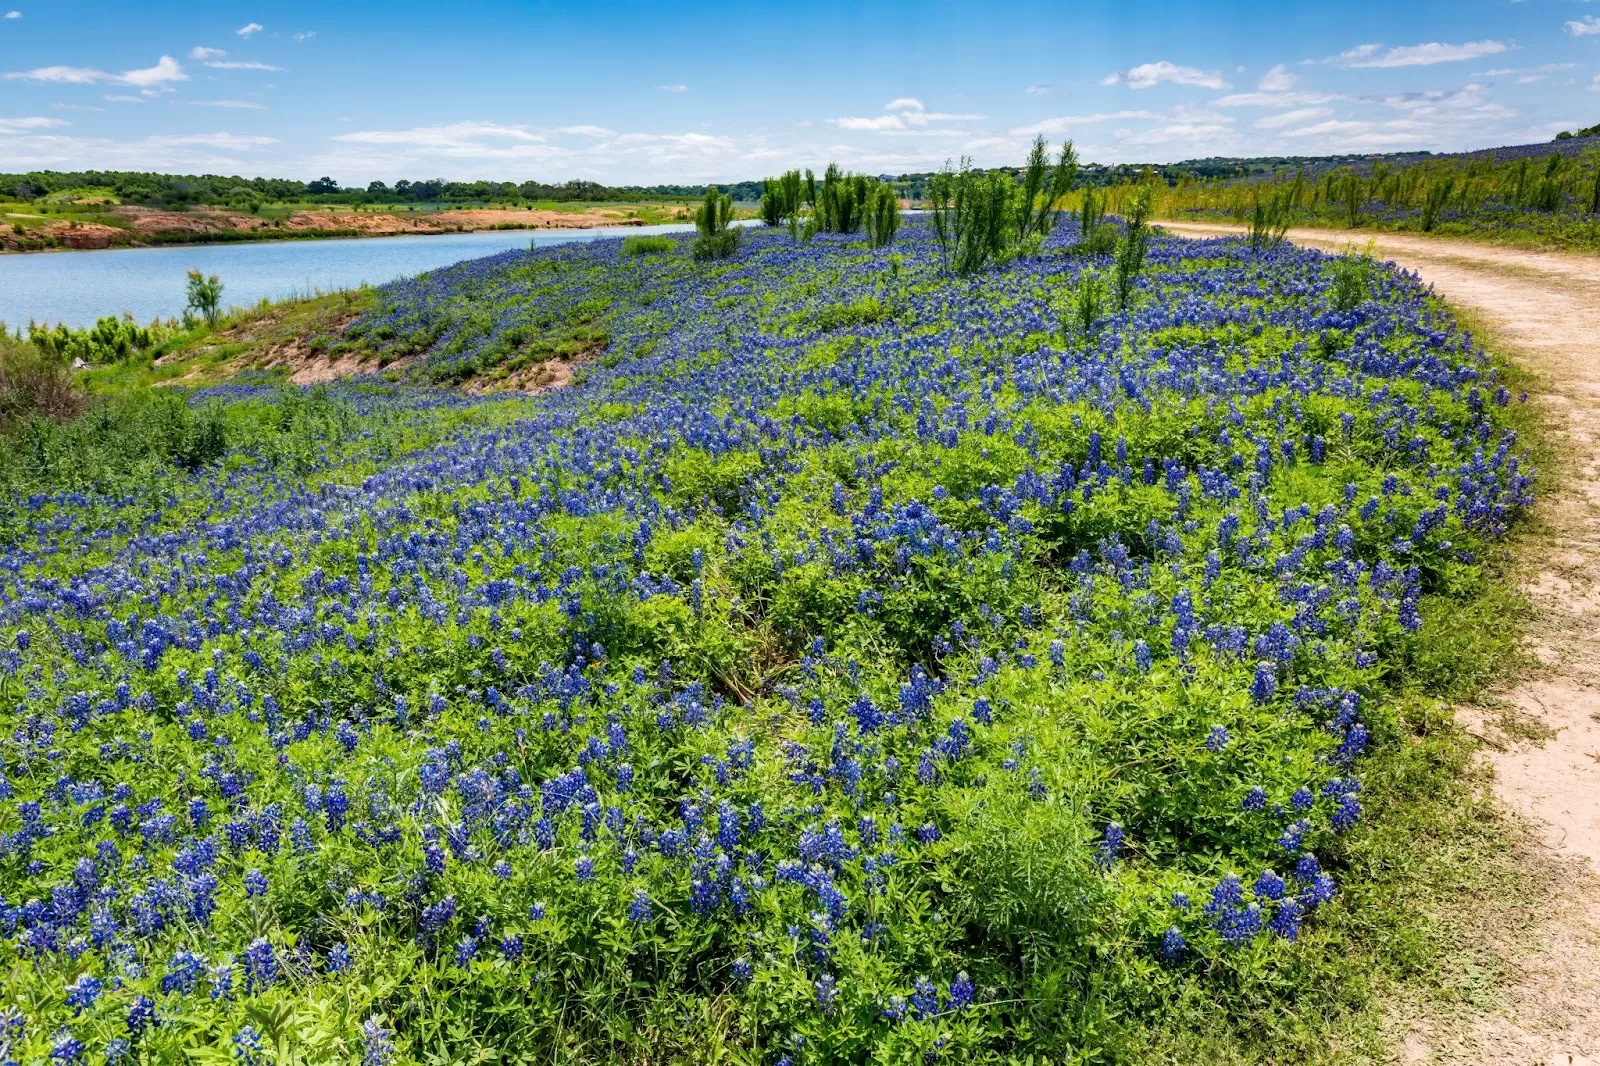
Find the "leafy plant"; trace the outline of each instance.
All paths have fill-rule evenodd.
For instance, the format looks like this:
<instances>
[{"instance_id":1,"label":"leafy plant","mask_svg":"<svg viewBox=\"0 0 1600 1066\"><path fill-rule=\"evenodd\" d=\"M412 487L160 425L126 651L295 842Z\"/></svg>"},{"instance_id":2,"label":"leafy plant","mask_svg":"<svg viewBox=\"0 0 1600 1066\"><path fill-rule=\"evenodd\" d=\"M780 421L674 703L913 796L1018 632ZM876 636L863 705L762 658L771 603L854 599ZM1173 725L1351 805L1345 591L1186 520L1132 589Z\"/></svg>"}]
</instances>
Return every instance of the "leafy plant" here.
<instances>
[{"instance_id":1,"label":"leafy plant","mask_svg":"<svg viewBox=\"0 0 1600 1066\"><path fill-rule=\"evenodd\" d=\"M217 275L204 276L199 270L188 270L187 275L187 304L186 311L197 313L210 326L215 327L220 314L220 301L224 286Z\"/></svg>"},{"instance_id":2,"label":"leafy plant","mask_svg":"<svg viewBox=\"0 0 1600 1066\"><path fill-rule=\"evenodd\" d=\"M989 175L972 169L969 158L963 157L958 170L948 161L929 183L930 212L944 269L959 276L974 274L989 264L1004 259L1015 231L1007 232L1011 222L1012 182L1003 175Z\"/></svg>"},{"instance_id":3,"label":"leafy plant","mask_svg":"<svg viewBox=\"0 0 1600 1066\"><path fill-rule=\"evenodd\" d=\"M1430 184L1427 190L1420 219L1423 232L1431 232L1436 224L1439 216L1449 202L1454 192L1455 182L1454 177L1446 177Z\"/></svg>"},{"instance_id":4,"label":"leafy plant","mask_svg":"<svg viewBox=\"0 0 1600 1066\"><path fill-rule=\"evenodd\" d=\"M1050 234L1059 215L1058 204L1070 189L1075 179L1078 163L1071 140L1064 143L1054 167L1050 166L1045 138L1040 134L1033 142L1017 197L1015 227L1019 241L1025 241L1032 237L1043 238Z\"/></svg>"},{"instance_id":5,"label":"leafy plant","mask_svg":"<svg viewBox=\"0 0 1600 1066\"><path fill-rule=\"evenodd\" d=\"M900 219L898 194L894 186L884 183L873 183L869 190L865 221L866 232L873 247L878 248L885 247L892 243L899 226Z\"/></svg>"},{"instance_id":6,"label":"leafy plant","mask_svg":"<svg viewBox=\"0 0 1600 1066\"><path fill-rule=\"evenodd\" d=\"M696 214L696 225L699 235L693 246L693 254L696 259L713 259L730 257L738 247L739 231L733 224L733 207L731 195L720 193L714 185L707 189L705 197Z\"/></svg>"},{"instance_id":7,"label":"leafy plant","mask_svg":"<svg viewBox=\"0 0 1600 1066\"><path fill-rule=\"evenodd\" d=\"M1349 312L1366 299L1368 267L1366 257L1348 253L1335 258L1331 265L1332 278L1331 297L1334 307L1341 312Z\"/></svg>"},{"instance_id":8,"label":"leafy plant","mask_svg":"<svg viewBox=\"0 0 1600 1066\"><path fill-rule=\"evenodd\" d=\"M653 236L638 235L625 238L622 244L622 251L624 255L634 256L653 255L671 252L675 246L675 241L670 237L663 235Z\"/></svg>"},{"instance_id":9,"label":"leafy plant","mask_svg":"<svg viewBox=\"0 0 1600 1066\"><path fill-rule=\"evenodd\" d=\"M1255 202L1248 231L1248 241L1251 251L1258 254L1282 242L1288 230L1290 217L1289 199L1285 196L1270 196L1264 200L1258 197Z\"/></svg>"},{"instance_id":10,"label":"leafy plant","mask_svg":"<svg viewBox=\"0 0 1600 1066\"><path fill-rule=\"evenodd\" d=\"M1148 221L1151 209L1151 193L1148 186L1141 186L1134 193L1125 212L1125 227L1117 248L1113 271L1113 277L1118 309L1125 312L1128 308L1135 284L1143 270L1149 237Z\"/></svg>"}]
</instances>

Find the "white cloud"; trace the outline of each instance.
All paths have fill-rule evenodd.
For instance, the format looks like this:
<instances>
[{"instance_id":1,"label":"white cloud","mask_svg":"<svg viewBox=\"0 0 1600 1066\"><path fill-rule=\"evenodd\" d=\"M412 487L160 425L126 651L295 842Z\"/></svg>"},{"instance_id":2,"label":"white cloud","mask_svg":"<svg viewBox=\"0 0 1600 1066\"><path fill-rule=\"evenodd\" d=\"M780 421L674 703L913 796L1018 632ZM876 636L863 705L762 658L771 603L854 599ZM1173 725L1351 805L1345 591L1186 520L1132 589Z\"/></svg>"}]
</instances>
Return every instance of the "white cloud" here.
<instances>
[{"instance_id":1,"label":"white cloud","mask_svg":"<svg viewBox=\"0 0 1600 1066\"><path fill-rule=\"evenodd\" d=\"M1420 118L1478 122L1514 118L1518 114L1515 109L1493 102L1482 85L1472 83L1458 89L1388 94L1376 97L1376 101L1392 109L1404 112L1413 118Z\"/></svg>"},{"instance_id":2,"label":"white cloud","mask_svg":"<svg viewBox=\"0 0 1600 1066\"><path fill-rule=\"evenodd\" d=\"M213 60L222 58L227 54L224 50L203 46L196 46L189 51L189 57L196 60Z\"/></svg>"},{"instance_id":3,"label":"white cloud","mask_svg":"<svg viewBox=\"0 0 1600 1066\"><path fill-rule=\"evenodd\" d=\"M1334 112L1332 108L1307 108L1281 112L1261 119L1254 123L1255 128L1265 130L1280 129L1286 126L1296 125L1331 116Z\"/></svg>"},{"instance_id":4,"label":"white cloud","mask_svg":"<svg viewBox=\"0 0 1600 1066\"><path fill-rule=\"evenodd\" d=\"M23 16L21 11L12 9L4 14L4 19L11 20L21 19Z\"/></svg>"},{"instance_id":5,"label":"white cloud","mask_svg":"<svg viewBox=\"0 0 1600 1066\"><path fill-rule=\"evenodd\" d=\"M1257 107L1278 108L1316 106L1347 99L1344 94L1304 91L1293 91L1280 93L1268 93L1260 92L1231 94L1217 99L1212 103L1218 107Z\"/></svg>"},{"instance_id":6,"label":"white cloud","mask_svg":"<svg viewBox=\"0 0 1600 1066\"><path fill-rule=\"evenodd\" d=\"M1214 138L1231 135L1233 131L1229 126L1218 123L1192 122L1178 122L1135 133L1124 130L1117 130L1118 141L1127 146L1138 147L1157 146L1178 143L1212 142Z\"/></svg>"},{"instance_id":7,"label":"white cloud","mask_svg":"<svg viewBox=\"0 0 1600 1066\"><path fill-rule=\"evenodd\" d=\"M542 145L546 139L522 126L510 126L485 122L461 122L442 126L415 127L403 130L387 130L359 131L335 136L333 140L346 143L405 146L446 153L486 151L488 147L485 141L508 141Z\"/></svg>"},{"instance_id":8,"label":"white cloud","mask_svg":"<svg viewBox=\"0 0 1600 1066\"><path fill-rule=\"evenodd\" d=\"M1032 84L1027 87L1025 91L1026 95L1047 95L1051 92L1052 88L1049 84Z\"/></svg>"},{"instance_id":9,"label":"white cloud","mask_svg":"<svg viewBox=\"0 0 1600 1066\"><path fill-rule=\"evenodd\" d=\"M673 83L671 84L665 84L659 87L664 92L676 94L686 93L688 89L687 85L682 83Z\"/></svg>"},{"instance_id":10,"label":"white cloud","mask_svg":"<svg viewBox=\"0 0 1600 1066\"><path fill-rule=\"evenodd\" d=\"M224 60L220 61L209 61L205 65L210 68L219 69L281 72L284 68L257 61Z\"/></svg>"},{"instance_id":11,"label":"white cloud","mask_svg":"<svg viewBox=\"0 0 1600 1066\"><path fill-rule=\"evenodd\" d=\"M142 104L147 101L141 97L123 94L108 94L103 98L109 102L118 103Z\"/></svg>"},{"instance_id":12,"label":"white cloud","mask_svg":"<svg viewBox=\"0 0 1600 1066\"><path fill-rule=\"evenodd\" d=\"M1535 67L1521 68L1498 68L1485 71L1479 76L1486 77L1496 77L1519 76L1525 79L1530 76L1541 76L1551 73L1572 69L1578 65L1575 63L1551 63Z\"/></svg>"},{"instance_id":13,"label":"white cloud","mask_svg":"<svg viewBox=\"0 0 1600 1066\"><path fill-rule=\"evenodd\" d=\"M198 106L204 106L233 109L267 110L263 104L247 101L223 99L211 101L192 101Z\"/></svg>"},{"instance_id":14,"label":"white cloud","mask_svg":"<svg viewBox=\"0 0 1600 1066\"><path fill-rule=\"evenodd\" d=\"M925 111L924 105L919 99L910 97L902 97L892 100L882 108L885 112L905 111Z\"/></svg>"},{"instance_id":15,"label":"white cloud","mask_svg":"<svg viewBox=\"0 0 1600 1066\"><path fill-rule=\"evenodd\" d=\"M1597 74L1594 78L1591 84L1591 91L1600 92L1600 74Z\"/></svg>"},{"instance_id":16,"label":"white cloud","mask_svg":"<svg viewBox=\"0 0 1600 1066\"><path fill-rule=\"evenodd\" d=\"M112 83L128 85L147 90L163 86L171 82L189 80L180 65L169 56L163 55L153 67L127 70L119 75L92 68L61 66L42 67L27 71L9 72L3 75L5 79L34 81L60 84L79 84Z\"/></svg>"},{"instance_id":17,"label":"white cloud","mask_svg":"<svg viewBox=\"0 0 1600 1066\"><path fill-rule=\"evenodd\" d=\"M852 117L830 118L828 122L842 130L859 131L871 131L902 130L906 128L906 124L898 114L888 114L876 117Z\"/></svg>"},{"instance_id":18,"label":"white cloud","mask_svg":"<svg viewBox=\"0 0 1600 1066\"><path fill-rule=\"evenodd\" d=\"M303 32L298 32L293 35L294 41L302 41L314 38L318 35L316 31L307 31Z\"/></svg>"},{"instance_id":19,"label":"white cloud","mask_svg":"<svg viewBox=\"0 0 1600 1066\"><path fill-rule=\"evenodd\" d=\"M235 31L237 36L248 39L248 38L264 29L263 25L253 21Z\"/></svg>"},{"instance_id":20,"label":"white cloud","mask_svg":"<svg viewBox=\"0 0 1600 1066\"><path fill-rule=\"evenodd\" d=\"M1575 37L1579 37L1595 35L1600 35L1600 19L1592 15L1587 15L1579 20L1569 20L1564 23L1564 28L1567 33Z\"/></svg>"},{"instance_id":21,"label":"white cloud","mask_svg":"<svg viewBox=\"0 0 1600 1066\"><path fill-rule=\"evenodd\" d=\"M58 128L69 124L63 120L45 117L27 117L12 119L0 118L0 134L14 134L43 129Z\"/></svg>"},{"instance_id":22,"label":"white cloud","mask_svg":"<svg viewBox=\"0 0 1600 1066\"><path fill-rule=\"evenodd\" d=\"M1370 44L1360 46L1341 54L1337 59L1343 65L1358 68L1388 68L1422 66L1475 59L1507 51L1507 45L1492 39L1458 44L1433 42L1409 46L1395 47L1383 51L1381 45Z\"/></svg>"},{"instance_id":23,"label":"white cloud","mask_svg":"<svg viewBox=\"0 0 1600 1066\"><path fill-rule=\"evenodd\" d=\"M1101 83L1108 85L1125 83L1132 89L1146 89L1164 82L1216 89L1226 88L1227 84L1219 72L1210 72L1191 67L1177 65L1164 60L1138 66L1108 75Z\"/></svg>"},{"instance_id":24,"label":"white cloud","mask_svg":"<svg viewBox=\"0 0 1600 1066\"><path fill-rule=\"evenodd\" d=\"M1287 72L1284 64L1278 64L1260 78L1257 88L1265 92L1285 92L1291 90L1297 82L1297 77Z\"/></svg>"},{"instance_id":25,"label":"white cloud","mask_svg":"<svg viewBox=\"0 0 1600 1066\"><path fill-rule=\"evenodd\" d=\"M7 162L20 168L72 170L94 168L172 171L182 173L232 171L237 167L262 165L258 151L277 143L273 137L243 136L227 132L154 136L128 140L76 137L54 132L24 134L5 141Z\"/></svg>"},{"instance_id":26,"label":"white cloud","mask_svg":"<svg viewBox=\"0 0 1600 1066\"><path fill-rule=\"evenodd\" d=\"M597 125L573 125L555 128L552 132L560 134L566 134L593 137L606 137L615 135L615 131Z\"/></svg>"},{"instance_id":27,"label":"white cloud","mask_svg":"<svg viewBox=\"0 0 1600 1066\"><path fill-rule=\"evenodd\" d=\"M1067 133L1075 126L1095 124L1111 121L1122 121L1134 119L1157 119L1162 117L1159 113L1145 110L1125 110L1116 112L1060 116L1012 129L1008 132L1014 137L1031 137L1039 134L1060 135Z\"/></svg>"}]
</instances>

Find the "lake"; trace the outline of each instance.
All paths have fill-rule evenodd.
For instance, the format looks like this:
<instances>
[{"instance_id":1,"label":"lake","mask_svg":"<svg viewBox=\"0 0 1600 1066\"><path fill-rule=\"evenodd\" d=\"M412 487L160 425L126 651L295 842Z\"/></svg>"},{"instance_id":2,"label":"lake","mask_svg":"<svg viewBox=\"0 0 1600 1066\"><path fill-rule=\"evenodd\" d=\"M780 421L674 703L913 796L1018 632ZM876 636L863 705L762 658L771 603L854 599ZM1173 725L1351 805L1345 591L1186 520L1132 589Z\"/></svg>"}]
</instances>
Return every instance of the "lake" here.
<instances>
[{"instance_id":1,"label":"lake","mask_svg":"<svg viewBox=\"0 0 1600 1066\"><path fill-rule=\"evenodd\" d=\"M223 244L0 255L0 322L14 328L33 321L87 326L103 315L129 313L139 322L182 315L185 304L186 272L193 268L222 279L224 306L251 306L263 298L278 299L370 283L379 284L458 262L509 250L607 238L694 230L690 224L559 230L485 231L455 234Z\"/></svg>"}]
</instances>

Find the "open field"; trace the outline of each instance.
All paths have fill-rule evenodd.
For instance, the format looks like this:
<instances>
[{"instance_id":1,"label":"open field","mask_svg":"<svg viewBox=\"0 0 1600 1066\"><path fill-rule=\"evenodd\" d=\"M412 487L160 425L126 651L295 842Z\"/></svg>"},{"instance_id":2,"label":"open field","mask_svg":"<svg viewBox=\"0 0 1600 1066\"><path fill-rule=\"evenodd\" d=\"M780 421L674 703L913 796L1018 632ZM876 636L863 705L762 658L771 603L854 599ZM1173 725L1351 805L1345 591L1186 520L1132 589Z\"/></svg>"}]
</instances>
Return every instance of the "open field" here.
<instances>
[{"instance_id":1,"label":"open field","mask_svg":"<svg viewBox=\"0 0 1600 1066\"><path fill-rule=\"evenodd\" d=\"M418 1062L485 1053L573 1061L1072 1060L1350 1061L1386 1055L1400 992L1441 1013L1478 995L1482 972L1457 965L1495 905L1549 888L1510 857L1517 832L1473 786L1474 743L1449 705L1486 695L1516 660L1511 556L1545 447L1523 372L1493 360L1422 284L1370 260L1247 242L1153 238L1136 264L1122 242L1096 253L1065 223L1018 255L960 276L925 220L882 249L847 234L752 233L725 258L694 259L689 238L504 253L399 283L163 336L87 375L105 401L79 419L17 426L0 477L10 488L0 611L5 686L28 699L7 717L3 959L27 998L29 1054L45 1054L60 1027L95 1046L134 1038L153 1060L227 1046L243 1024L309 1057L348 1057L380 1045ZM354 379L305 393L282 382L304 373Z\"/></svg>"}]
</instances>

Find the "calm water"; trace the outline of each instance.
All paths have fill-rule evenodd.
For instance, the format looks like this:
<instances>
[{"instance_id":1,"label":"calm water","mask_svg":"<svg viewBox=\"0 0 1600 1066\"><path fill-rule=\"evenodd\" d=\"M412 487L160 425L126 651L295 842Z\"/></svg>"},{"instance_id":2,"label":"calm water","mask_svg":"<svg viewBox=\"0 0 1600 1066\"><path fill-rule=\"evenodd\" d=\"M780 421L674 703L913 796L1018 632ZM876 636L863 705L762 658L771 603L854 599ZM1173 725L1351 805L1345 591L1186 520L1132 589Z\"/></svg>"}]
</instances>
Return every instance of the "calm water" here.
<instances>
[{"instance_id":1,"label":"calm water","mask_svg":"<svg viewBox=\"0 0 1600 1066\"><path fill-rule=\"evenodd\" d=\"M140 323L181 315L185 304L185 275L190 268L218 276L224 283L223 304L248 307L263 298L276 299L368 283L379 284L463 260L529 246L530 241L543 246L621 236L693 230L693 225L677 225L573 230L498 231L422 236L269 242L6 255L0 257L0 323L23 326L30 320L86 326L102 315L129 313Z\"/></svg>"}]
</instances>

